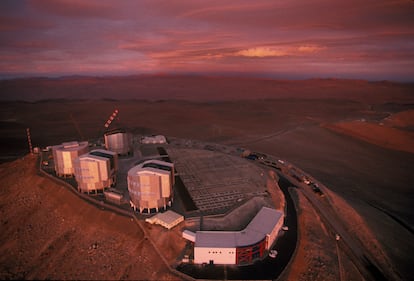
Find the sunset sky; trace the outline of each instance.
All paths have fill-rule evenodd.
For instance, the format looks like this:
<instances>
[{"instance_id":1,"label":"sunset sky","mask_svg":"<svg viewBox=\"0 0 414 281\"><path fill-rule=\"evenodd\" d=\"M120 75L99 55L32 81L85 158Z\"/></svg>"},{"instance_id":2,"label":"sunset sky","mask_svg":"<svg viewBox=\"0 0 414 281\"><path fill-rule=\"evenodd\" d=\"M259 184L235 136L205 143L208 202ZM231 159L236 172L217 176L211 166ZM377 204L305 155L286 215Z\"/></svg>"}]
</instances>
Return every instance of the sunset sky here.
<instances>
[{"instance_id":1,"label":"sunset sky","mask_svg":"<svg viewBox=\"0 0 414 281\"><path fill-rule=\"evenodd\" d=\"M374 80L414 81L414 0L331 0L215 1L199 1L193 0L167 1L44 0L34 1L0 0L0 78L27 76L103 75L123 75L149 73L239 75L302 79L307 78L356 78Z\"/></svg>"}]
</instances>

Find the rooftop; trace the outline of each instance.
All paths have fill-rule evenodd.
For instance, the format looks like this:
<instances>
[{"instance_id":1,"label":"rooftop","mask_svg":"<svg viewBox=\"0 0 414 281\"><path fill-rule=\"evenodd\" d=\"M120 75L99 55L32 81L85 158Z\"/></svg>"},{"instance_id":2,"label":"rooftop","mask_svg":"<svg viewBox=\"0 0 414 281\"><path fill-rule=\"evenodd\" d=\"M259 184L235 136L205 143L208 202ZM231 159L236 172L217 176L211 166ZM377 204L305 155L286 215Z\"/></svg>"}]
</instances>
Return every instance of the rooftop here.
<instances>
[{"instance_id":1,"label":"rooftop","mask_svg":"<svg viewBox=\"0 0 414 281\"><path fill-rule=\"evenodd\" d=\"M90 144L86 141L80 142L76 141L73 141L69 142L65 142L60 145L56 145L52 147L55 149L60 150L71 151L75 151L86 147Z\"/></svg>"},{"instance_id":2,"label":"rooftop","mask_svg":"<svg viewBox=\"0 0 414 281\"><path fill-rule=\"evenodd\" d=\"M257 214L244 230L238 231L196 231L196 238L195 247L217 247L232 248L251 245L260 241L266 237L283 217L283 213L280 211L266 207L263 207Z\"/></svg>"}]
</instances>

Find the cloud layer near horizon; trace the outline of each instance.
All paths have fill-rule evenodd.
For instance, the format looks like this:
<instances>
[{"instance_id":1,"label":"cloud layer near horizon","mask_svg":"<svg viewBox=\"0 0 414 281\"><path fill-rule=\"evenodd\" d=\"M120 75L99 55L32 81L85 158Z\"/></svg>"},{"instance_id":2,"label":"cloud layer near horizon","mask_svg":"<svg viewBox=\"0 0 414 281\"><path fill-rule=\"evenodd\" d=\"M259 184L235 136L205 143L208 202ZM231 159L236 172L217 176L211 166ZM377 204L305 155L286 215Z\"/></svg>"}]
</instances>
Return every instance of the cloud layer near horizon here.
<instances>
[{"instance_id":1,"label":"cloud layer near horizon","mask_svg":"<svg viewBox=\"0 0 414 281\"><path fill-rule=\"evenodd\" d=\"M99 75L118 75L161 72L174 73L241 73L289 78L329 77L373 79L412 80L414 74L414 2L406 0L360 0L338 1L334 0L286 1L156 1L52 0L12 1L0 1L0 76L72 75L76 74Z\"/></svg>"}]
</instances>

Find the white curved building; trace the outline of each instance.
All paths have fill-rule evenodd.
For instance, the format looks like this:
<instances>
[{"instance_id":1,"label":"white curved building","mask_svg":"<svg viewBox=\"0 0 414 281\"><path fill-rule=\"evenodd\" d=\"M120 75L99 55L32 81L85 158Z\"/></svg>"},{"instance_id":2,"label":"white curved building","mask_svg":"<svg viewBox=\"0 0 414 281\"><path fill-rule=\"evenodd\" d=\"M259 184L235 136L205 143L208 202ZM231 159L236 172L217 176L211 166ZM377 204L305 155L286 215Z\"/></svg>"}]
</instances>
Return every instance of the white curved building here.
<instances>
[{"instance_id":1,"label":"white curved building","mask_svg":"<svg viewBox=\"0 0 414 281\"><path fill-rule=\"evenodd\" d=\"M128 173L127 181L131 207L135 210L139 209L141 213L146 209L149 214L151 209L154 209L158 212L160 208L166 209L166 207L171 205L173 198L173 193L172 188L174 184L174 165L171 163L158 160L148 160L130 169Z\"/></svg>"},{"instance_id":2,"label":"white curved building","mask_svg":"<svg viewBox=\"0 0 414 281\"><path fill-rule=\"evenodd\" d=\"M195 233L188 231L183 232L183 237L194 242L194 263L200 264L204 263L225 264L236 264L240 265L253 263L255 261L264 257L276 240L277 236L283 225L284 219L284 215L281 211L266 207L262 207L246 228L240 231L198 231Z\"/></svg>"},{"instance_id":3,"label":"white curved building","mask_svg":"<svg viewBox=\"0 0 414 281\"><path fill-rule=\"evenodd\" d=\"M116 176L118 156L115 152L99 149L97 149L80 156L74 160L74 172L76 180L78 184L78 191L85 193L96 193L101 192L115 184L116 180Z\"/></svg>"},{"instance_id":4,"label":"white curved building","mask_svg":"<svg viewBox=\"0 0 414 281\"><path fill-rule=\"evenodd\" d=\"M72 142L65 142L59 145L52 146L52 150L54 161L55 171L58 177L70 177L74 175L74 170L73 161L78 157L83 154L88 153L89 149L88 145L89 145L87 141L81 142L74 141Z\"/></svg>"},{"instance_id":5,"label":"white curved building","mask_svg":"<svg viewBox=\"0 0 414 281\"><path fill-rule=\"evenodd\" d=\"M132 149L133 148L132 143L132 135L124 130L118 129L107 132L107 133L104 134L105 148L108 150L116 152L119 155L129 155L133 152Z\"/></svg>"}]
</instances>

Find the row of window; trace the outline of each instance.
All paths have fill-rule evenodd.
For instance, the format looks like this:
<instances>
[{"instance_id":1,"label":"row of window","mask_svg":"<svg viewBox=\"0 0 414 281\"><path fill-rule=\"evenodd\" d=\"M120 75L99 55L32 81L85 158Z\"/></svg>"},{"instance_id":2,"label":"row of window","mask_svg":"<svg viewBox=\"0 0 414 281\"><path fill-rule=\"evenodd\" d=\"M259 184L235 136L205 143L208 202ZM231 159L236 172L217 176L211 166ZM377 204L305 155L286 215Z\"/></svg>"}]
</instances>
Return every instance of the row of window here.
<instances>
[{"instance_id":1,"label":"row of window","mask_svg":"<svg viewBox=\"0 0 414 281\"><path fill-rule=\"evenodd\" d=\"M222 254L222 251L208 251L208 254ZM228 254L233 254L236 252L232 251L229 251Z\"/></svg>"}]
</instances>

